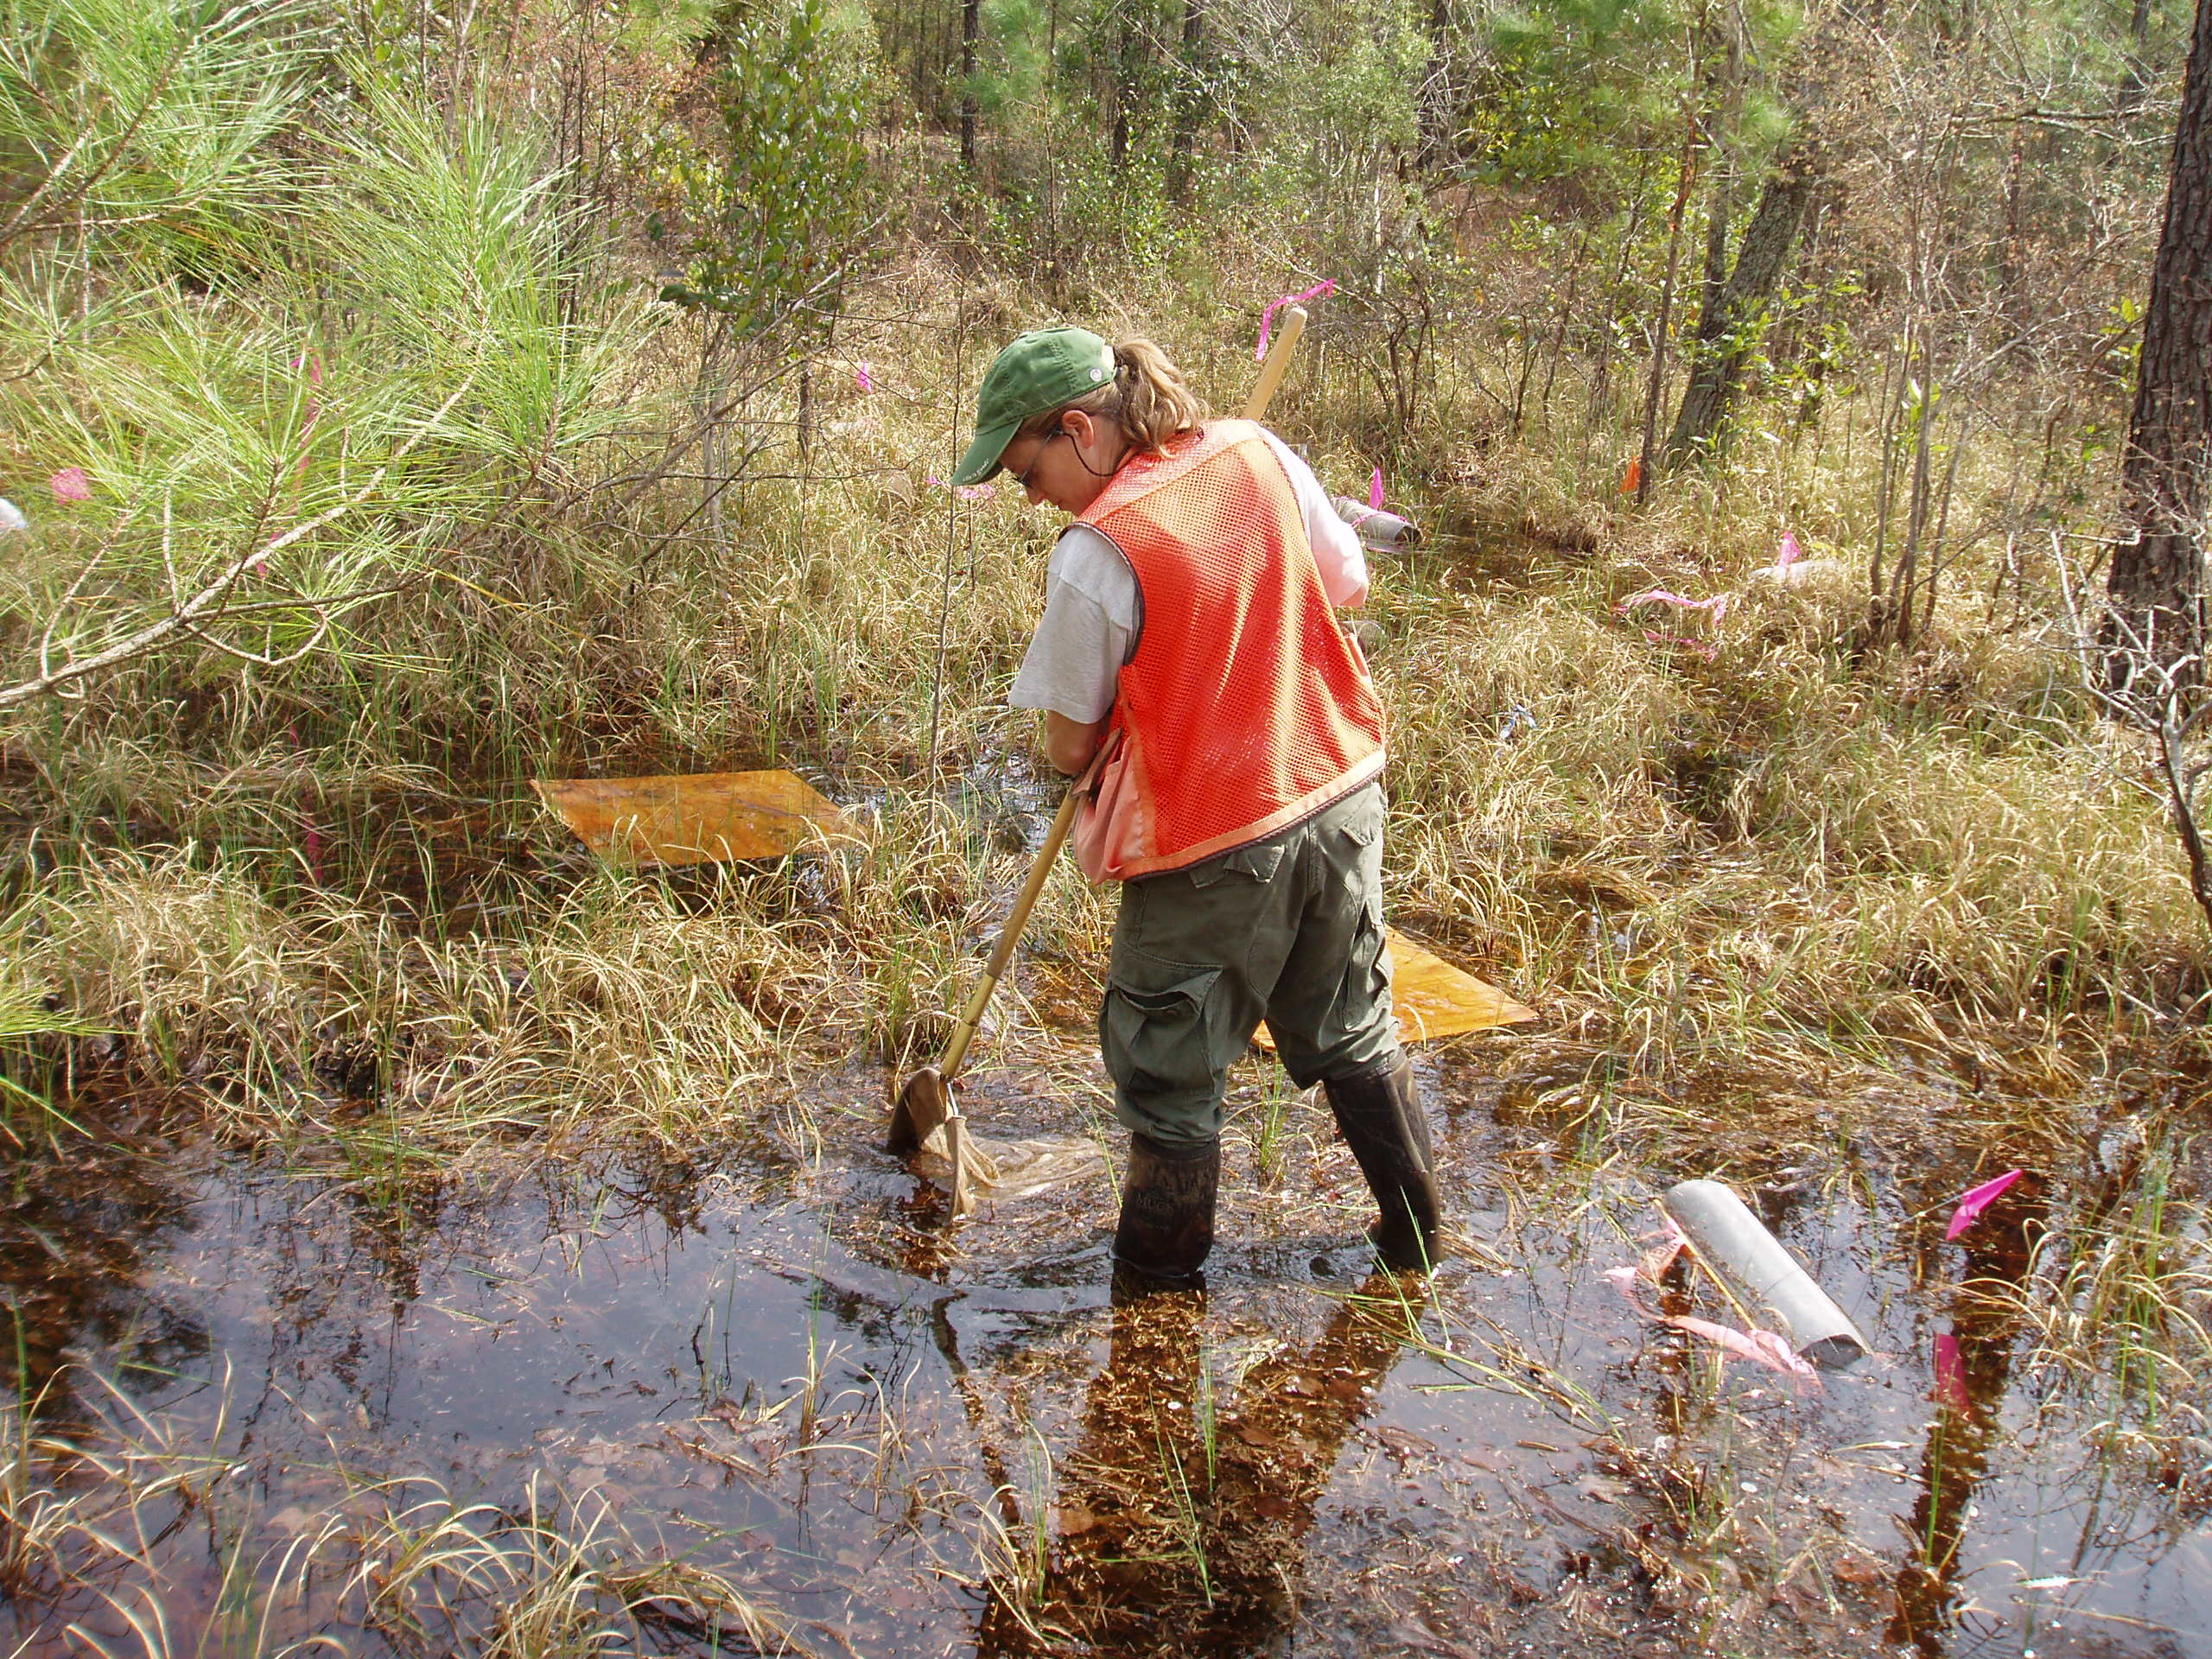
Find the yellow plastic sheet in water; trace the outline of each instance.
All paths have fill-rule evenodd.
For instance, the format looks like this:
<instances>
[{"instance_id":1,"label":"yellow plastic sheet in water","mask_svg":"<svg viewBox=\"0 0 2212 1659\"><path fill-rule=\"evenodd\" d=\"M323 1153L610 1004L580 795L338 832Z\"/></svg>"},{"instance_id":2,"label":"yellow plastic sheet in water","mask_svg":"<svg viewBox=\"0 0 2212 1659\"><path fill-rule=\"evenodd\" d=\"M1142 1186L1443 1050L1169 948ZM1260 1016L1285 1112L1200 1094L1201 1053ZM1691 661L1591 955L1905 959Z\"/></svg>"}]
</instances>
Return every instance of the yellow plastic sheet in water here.
<instances>
[{"instance_id":1,"label":"yellow plastic sheet in water","mask_svg":"<svg viewBox=\"0 0 2212 1659\"><path fill-rule=\"evenodd\" d=\"M1392 964L1393 1004L1402 1041L1408 1044L1537 1019L1536 1014L1497 988L1445 961L1393 929L1385 935ZM1274 1048L1273 1036L1263 1023L1255 1038L1262 1047Z\"/></svg>"},{"instance_id":2,"label":"yellow plastic sheet in water","mask_svg":"<svg viewBox=\"0 0 2212 1659\"><path fill-rule=\"evenodd\" d=\"M771 770L618 779L539 780L534 785L544 802L600 856L618 863L674 865L774 858L809 843L862 840L859 828L805 781L788 771Z\"/></svg>"}]
</instances>

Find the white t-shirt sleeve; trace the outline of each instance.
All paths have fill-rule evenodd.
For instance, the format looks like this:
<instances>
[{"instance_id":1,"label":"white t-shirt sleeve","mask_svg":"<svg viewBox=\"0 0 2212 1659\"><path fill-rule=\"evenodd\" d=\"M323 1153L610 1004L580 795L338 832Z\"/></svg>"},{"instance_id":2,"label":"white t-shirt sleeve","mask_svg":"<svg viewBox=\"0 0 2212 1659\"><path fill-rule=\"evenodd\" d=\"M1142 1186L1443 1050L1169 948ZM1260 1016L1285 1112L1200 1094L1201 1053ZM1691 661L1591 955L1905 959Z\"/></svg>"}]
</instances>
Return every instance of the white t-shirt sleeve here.
<instances>
[{"instance_id":1,"label":"white t-shirt sleeve","mask_svg":"<svg viewBox=\"0 0 2212 1659\"><path fill-rule=\"evenodd\" d=\"M1110 711L1135 629L1138 594L1134 573L1113 543L1090 528L1077 524L1063 531L1048 563L1046 605L1008 697L1012 706L1052 711L1086 725L1103 718Z\"/></svg>"},{"instance_id":2,"label":"white t-shirt sleeve","mask_svg":"<svg viewBox=\"0 0 2212 1659\"><path fill-rule=\"evenodd\" d=\"M1364 550L1355 531L1338 514L1324 486L1308 465L1269 430L1266 438L1293 482L1325 593L1334 606L1357 607L1368 599L1370 583Z\"/></svg>"}]
</instances>

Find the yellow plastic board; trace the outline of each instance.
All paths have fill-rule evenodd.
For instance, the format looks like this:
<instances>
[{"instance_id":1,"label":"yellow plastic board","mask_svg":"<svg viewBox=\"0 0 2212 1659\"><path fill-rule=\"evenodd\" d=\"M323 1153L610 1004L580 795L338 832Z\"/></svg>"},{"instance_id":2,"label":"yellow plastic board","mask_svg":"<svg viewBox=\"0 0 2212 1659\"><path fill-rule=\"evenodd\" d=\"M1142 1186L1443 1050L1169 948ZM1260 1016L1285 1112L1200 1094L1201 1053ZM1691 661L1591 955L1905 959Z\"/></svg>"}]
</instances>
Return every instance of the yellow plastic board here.
<instances>
[{"instance_id":1,"label":"yellow plastic board","mask_svg":"<svg viewBox=\"0 0 2212 1659\"><path fill-rule=\"evenodd\" d=\"M1512 1000L1499 989L1450 964L1393 929L1385 935L1392 964L1393 1004L1402 1041L1408 1044L1537 1019L1535 1011ZM1255 1039L1263 1047L1273 1049L1273 1037L1263 1023Z\"/></svg>"},{"instance_id":2,"label":"yellow plastic board","mask_svg":"<svg viewBox=\"0 0 2212 1659\"><path fill-rule=\"evenodd\" d=\"M772 858L822 840L853 842L863 839L856 825L804 780L787 771L763 771L615 779L538 780L534 785L543 800L597 855L616 863L672 865Z\"/></svg>"}]
</instances>

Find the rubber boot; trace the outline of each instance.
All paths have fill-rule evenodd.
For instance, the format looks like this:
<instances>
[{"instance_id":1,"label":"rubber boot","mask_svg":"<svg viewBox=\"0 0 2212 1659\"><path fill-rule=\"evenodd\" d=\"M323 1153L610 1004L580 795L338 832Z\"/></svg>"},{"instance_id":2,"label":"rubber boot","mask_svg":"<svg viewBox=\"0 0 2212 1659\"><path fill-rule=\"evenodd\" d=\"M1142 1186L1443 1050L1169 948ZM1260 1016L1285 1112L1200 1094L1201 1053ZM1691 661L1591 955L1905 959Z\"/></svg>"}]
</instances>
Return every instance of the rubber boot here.
<instances>
[{"instance_id":1,"label":"rubber boot","mask_svg":"<svg viewBox=\"0 0 2212 1659\"><path fill-rule=\"evenodd\" d=\"M1420 1102L1410 1059L1402 1051L1390 1058L1344 1077L1326 1079L1324 1086L1337 1122L1376 1200L1381 1218L1368 1230L1377 1255L1392 1268L1426 1268L1433 1265L1443 1217L1428 1126Z\"/></svg>"},{"instance_id":2,"label":"rubber boot","mask_svg":"<svg viewBox=\"0 0 2212 1659\"><path fill-rule=\"evenodd\" d=\"M1168 1288L1192 1285L1211 1248L1221 1160L1218 1138L1201 1144L1168 1146L1133 1133L1114 1248L1119 1281L1135 1274L1137 1283Z\"/></svg>"}]
</instances>

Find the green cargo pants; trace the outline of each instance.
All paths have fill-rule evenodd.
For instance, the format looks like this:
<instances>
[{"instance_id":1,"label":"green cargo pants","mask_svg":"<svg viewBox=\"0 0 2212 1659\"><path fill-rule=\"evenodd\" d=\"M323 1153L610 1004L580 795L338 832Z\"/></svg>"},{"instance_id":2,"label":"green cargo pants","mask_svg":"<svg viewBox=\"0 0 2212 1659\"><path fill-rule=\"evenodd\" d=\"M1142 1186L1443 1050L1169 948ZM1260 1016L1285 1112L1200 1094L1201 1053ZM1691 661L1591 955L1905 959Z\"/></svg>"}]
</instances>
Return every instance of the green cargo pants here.
<instances>
[{"instance_id":1,"label":"green cargo pants","mask_svg":"<svg viewBox=\"0 0 2212 1659\"><path fill-rule=\"evenodd\" d=\"M1220 1134L1226 1072L1265 1017L1285 1067L1300 1087L1363 1069L1397 1049L1384 940L1380 882L1385 807L1380 784L1370 784L1278 836L1178 870L1127 881L1113 936L1109 982L1100 1015L1100 1047L1116 1090L1116 1114L1125 1126L1168 1147L1206 1141Z\"/></svg>"}]
</instances>

